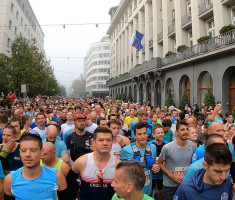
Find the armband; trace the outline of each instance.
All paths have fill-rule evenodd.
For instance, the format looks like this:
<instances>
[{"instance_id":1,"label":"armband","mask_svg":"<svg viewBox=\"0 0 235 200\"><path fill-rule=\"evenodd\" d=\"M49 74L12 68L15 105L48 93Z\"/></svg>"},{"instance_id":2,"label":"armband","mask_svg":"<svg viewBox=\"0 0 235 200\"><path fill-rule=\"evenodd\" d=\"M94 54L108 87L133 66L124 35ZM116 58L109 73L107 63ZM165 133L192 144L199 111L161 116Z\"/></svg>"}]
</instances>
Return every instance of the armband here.
<instances>
[{"instance_id":1,"label":"armband","mask_svg":"<svg viewBox=\"0 0 235 200\"><path fill-rule=\"evenodd\" d=\"M6 158L10 152L8 149L4 148L3 148L0 154L1 157Z\"/></svg>"},{"instance_id":2,"label":"armband","mask_svg":"<svg viewBox=\"0 0 235 200\"><path fill-rule=\"evenodd\" d=\"M13 196L7 195L5 192L4 195L4 200L15 200L15 197Z\"/></svg>"}]
</instances>

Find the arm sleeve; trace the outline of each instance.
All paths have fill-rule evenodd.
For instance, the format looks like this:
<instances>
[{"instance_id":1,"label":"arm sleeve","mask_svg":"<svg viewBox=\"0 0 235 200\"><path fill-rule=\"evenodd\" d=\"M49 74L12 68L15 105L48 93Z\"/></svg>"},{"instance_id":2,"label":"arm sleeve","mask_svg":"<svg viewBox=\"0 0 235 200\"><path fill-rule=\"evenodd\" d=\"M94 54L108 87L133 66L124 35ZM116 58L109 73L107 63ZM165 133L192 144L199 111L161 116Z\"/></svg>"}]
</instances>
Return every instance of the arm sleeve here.
<instances>
[{"instance_id":1,"label":"arm sleeve","mask_svg":"<svg viewBox=\"0 0 235 200\"><path fill-rule=\"evenodd\" d=\"M69 199L76 199L76 192L79 188L78 181L77 183L78 175L79 174L75 173L71 168L70 171L68 173L66 178L67 186L66 192L69 194ZM63 197L63 194L62 195Z\"/></svg>"},{"instance_id":2,"label":"arm sleeve","mask_svg":"<svg viewBox=\"0 0 235 200\"><path fill-rule=\"evenodd\" d=\"M66 137L68 138L63 138L67 140L65 141L66 143L67 149L71 149L70 143L71 139L71 136Z\"/></svg>"},{"instance_id":3,"label":"arm sleeve","mask_svg":"<svg viewBox=\"0 0 235 200\"><path fill-rule=\"evenodd\" d=\"M4 200L15 200L15 197L14 196L10 196L4 193Z\"/></svg>"},{"instance_id":4,"label":"arm sleeve","mask_svg":"<svg viewBox=\"0 0 235 200\"><path fill-rule=\"evenodd\" d=\"M73 199L72 196L70 198L70 194L67 190L67 187L66 189L59 191L57 191L57 195L59 200L72 200Z\"/></svg>"}]
</instances>

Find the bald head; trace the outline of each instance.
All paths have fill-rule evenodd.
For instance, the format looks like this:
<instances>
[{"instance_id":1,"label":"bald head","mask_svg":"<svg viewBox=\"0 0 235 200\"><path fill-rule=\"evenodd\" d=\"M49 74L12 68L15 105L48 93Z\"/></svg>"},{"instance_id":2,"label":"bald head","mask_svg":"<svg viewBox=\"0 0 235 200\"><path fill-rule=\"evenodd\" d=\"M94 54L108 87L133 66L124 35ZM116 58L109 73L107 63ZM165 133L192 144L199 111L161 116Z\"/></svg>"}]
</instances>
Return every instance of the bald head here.
<instances>
[{"instance_id":1,"label":"bald head","mask_svg":"<svg viewBox=\"0 0 235 200\"><path fill-rule=\"evenodd\" d=\"M46 132L47 140L48 142L52 142L54 144L58 133L57 130L56 126L52 125L50 125L49 127L48 125Z\"/></svg>"},{"instance_id":2,"label":"bald head","mask_svg":"<svg viewBox=\"0 0 235 200\"><path fill-rule=\"evenodd\" d=\"M54 144L50 142L47 142L43 144L43 147L42 160L45 165L49 166L51 162L52 163L56 158L55 156L56 150Z\"/></svg>"},{"instance_id":3,"label":"bald head","mask_svg":"<svg viewBox=\"0 0 235 200\"><path fill-rule=\"evenodd\" d=\"M56 150L54 144L50 142L47 142L43 144L43 147L44 151L51 152L55 152Z\"/></svg>"},{"instance_id":4,"label":"bald head","mask_svg":"<svg viewBox=\"0 0 235 200\"><path fill-rule=\"evenodd\" d=\"M91 112L90 114L90 118L91 122L95 123L97 118L97 113L95 112Z\"/></svg>"},{"instance_id":5,"label":"bald head","mask_svg":"<svg viewBox=\"0 0 235 200\"><path fill-rule=\"evenodd\" d=\"M213 133L216 133L223 136L223 124L222 124L219 122L213 122L209 125L208 129L208 133L209 135Z\"/></svg>"}]
</instances>

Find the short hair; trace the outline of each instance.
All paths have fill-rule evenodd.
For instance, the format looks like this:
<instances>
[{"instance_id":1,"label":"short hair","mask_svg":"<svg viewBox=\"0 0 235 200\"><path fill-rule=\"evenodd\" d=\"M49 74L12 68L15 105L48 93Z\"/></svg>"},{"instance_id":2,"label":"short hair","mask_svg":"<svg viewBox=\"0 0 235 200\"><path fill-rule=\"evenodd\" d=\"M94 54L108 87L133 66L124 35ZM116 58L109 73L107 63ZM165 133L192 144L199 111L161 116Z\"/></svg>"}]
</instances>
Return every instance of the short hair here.
<instances>
[{"instance_id":1,"label":"short hair","mask_svg":"<svg viewBox=\"0 0 235 200\"><path fill-rule=\"evenodd\" d=\"M99 126L100 125L100 121L105 120L107 120L103 117L98 117L97 120L97 125Z\"/></svg>"},{"instance_id":2,"label":"short hair","mask_svg":"<svg viewBox=\"0 0 235 200\"><path fill-rule=\"evenodd\" d=\"M76 107L75 105L75 110L81 110L81 108L78 104Z\"/></svg>"},{"instance_id":3,"label":"short hair","mask_svg":"<svg viewBox=\"0 0 235 200\"><path fill-rule=\"evenodd\" d=\"M39 112L36 116L37 119L39 115L43 115L46 120L46 116L43 112Z\"/></svg>"},{"instance_id":4,"label":"short hair","mask_svg":"<svg viewBox=\"0 0 235 200\"><path fill-rule=\"evenodd\" d=\"M118 163L116 167L116 171L117 170L121 169L123 173L122 174L122 178L127 182L132 182L137 190L140 191L142 190L145 184L145 177L143 165L140 162L136 161L123 161L119 163Z\"/></svg>"},{"instance_id":5,"label":"short hair","mask_svg":"<svg viewBox=\"0 0 235 200\"><path fill-rule=\"evenodd\" d=\"M164 119L162 122L162 126L165 127L171 127L172 125L172 121L169 119Z\"/></svg>"},{"instance_id":6,"label":"short hair","mask_svg":"<svg viewBox=\"0 0 235 200\"><path fill-rule=\"evenodd\" d=\"M13 117L10 122L10 123L15 122L19 122L20 125L21 123L21 122L20 118Z\"/></svg>"},{"instance_id":7,"label":"short hair","mask_svg":"<svg viewBox=\"0 0 235 200\"><path fill-rule=\"evenodd\" d=\"M17 134L17 131L15 127L11 125L7 125L3 128L6 129L7 129L11 130L14 136Z\"/></svg>"},{"instance_id":8,"label":"short hair","mask_svg":"<svg viewBox=\"0 0 235 200\"><path fill-rule=\"evenodd\" d=\"M164 126L163 126L159 124L155 126L154 126L152 130L153 133L155 133L155 130L159 128L163 129L164 132Z\"/></svg>"},{"instance_id":9,"label":"short hair","mask_svg":"<svg viewBox=\"0 0 235 200\"><path fill-rule=\"evenodd\" d=\"M180 122L176 124L176 130L178 131L180 126L185 125L183 126L188 126L188 123L184 121L180 121Z\"/></svg>"},{"instance_id":10,"label":"short hair","mask_svg":"<svg viewBox=\"0 0 235 200\"><path fill-rule=\"evenodd\" d=\"M116 119L111 119L113 120L109 120L108 123L109 128L111 125L112 124L116 124L120 126L121 128L122 125L120 120Z\"/></svg>"},{"instance_id":11,"label":"short hair","mask_svg":"<svg viewBox=\"0 0 235 200\"><path fill-rule=\"evenodd\" d=\"M148 114L145 112L141 112L137 115L140 117L145 117L143 116L148 117Z\"/></svg>"},{"instance_id":12,"label":"short hair","mask_svg":"<svg viewBox=\"0 0 235 200\"><path fill-rule=\"evenodd\" d=\"M225 115L226 118L230 116L230 115L234 115L230 112L227 112Z\"/></svg>"},{"instance_id":13,"label":"short hair","mask_svg":"<svg viewBox=\"0 0 235 200\"><path fill-rule=\"evenodd\" d=\"M211 144L212 144L212 140L216 138L221 138L222 139L224 138L220 135L216 133L215 133L208 135L205 142L205 146L207 146Z\"/></svg>"},{"instance_id":14,"label":"short hair","mask_svg":"<svg viewBox=\"0 0 235 200\"><path fill-rule=\"evenodd\" d=\"M136 130L139 129L146 128L146 124L142 123L138 122L140 123L136 123L134 126L134 134L136 134Z\"/></svg>"},{"instance_id":15,"label":"short hair","mask_svg":"<svg viewBox=\"0 0 235 200\"><path fill-rule=\"evenodd\" d=\"M6 114L1 114L0 117L0 122L4 124L7 124L8 122L8 115Z\"/></svg>"},{"instance_id":16,"label":"short hair","mask_svg":"<svg viewBox=\"0 0 235 200\"><path fill-rule=\"evenodd\" d=\"M40 150L42 149L42 140L39 134L38 135L34 134L29 134L31 133L25 134L27 131L24 133L23 134L20 139L20 143L23 141L34 141L38 142Z\"/></svg>"},{"instance_id":17,"label":"short hair","mask_svg":"<svg viewBox=\"0 0 235 200\"><path fill-rule=\"evenodd\" d=\"M31 116L29 115L24 115L22 118L22 124L25 125L27 121L31 119Z\"/></svg>"},{"instance_id":18,"label":"short hair","mask_svg":"<svg viewBox=\"0 0 235 200\"><path fill-rule=\"evenodd\" d=\"M211 144L206 147L205 152L204 159L206 163L210 166L214 164L214 163L218 164L229 165L232 163L232 155L229 149L225 144L219 143L213 143L215 144Z\"/></svg>"},{"instance_id":19,"label":"short hair","mask_svg":"<svg viewBox=\"0 0 235 200\"><path fill-rule=\"evenodd\" d=\"M113 114L111 114L108 116L108 120L110 120L111 116L115 116L117 119L117 115Z\"/></svg>"},{"instance_id":20,"label":"short hair","mask_svg":"<svg viewBox=\"0 0 235 200\"><path fill-rule=\"evenodd\" d=\"M100 133L109 134L107 133L111 134L111 135L113 139L112 131L109 129L105 127L97 127L94 132L93 139L96 140L98 134Z\"/></svg>"}]
</instances>

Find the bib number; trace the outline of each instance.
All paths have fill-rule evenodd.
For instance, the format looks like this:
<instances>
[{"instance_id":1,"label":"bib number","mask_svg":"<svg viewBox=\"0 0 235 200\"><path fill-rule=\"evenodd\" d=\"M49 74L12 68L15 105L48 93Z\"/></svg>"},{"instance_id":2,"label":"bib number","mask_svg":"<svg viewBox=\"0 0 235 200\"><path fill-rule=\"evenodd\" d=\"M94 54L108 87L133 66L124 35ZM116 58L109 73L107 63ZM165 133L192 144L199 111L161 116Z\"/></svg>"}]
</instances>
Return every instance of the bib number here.
<instances>
[{"instance_id":1,"label":"bib number","mask_svg":"<svg viewBox=\"0 0 235 200\"><path fill-rule=\"evenodd\" d=\"M145 185L143 186L147 186L150 185L150 177L151 179L150 174L150 170L146 170L148 171L145 171Z\"/></svg>"},{"instance_id":2,"label":"bib number","mask_svg":"<svg viewBox=\"0 0 235 200\"><path fill-rule=\"evenodd\" d=\"M185 170L186 171L188 167L176 167L175 169L175 173L173 174L178 175L182 178L183 178L185 174Z\"/></svg>"}]
</instances>

